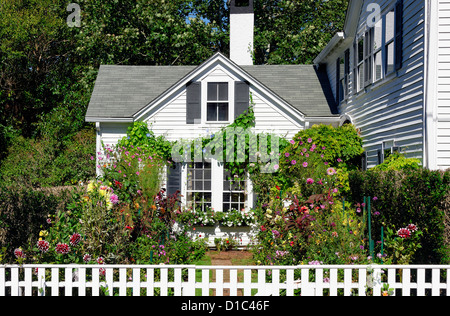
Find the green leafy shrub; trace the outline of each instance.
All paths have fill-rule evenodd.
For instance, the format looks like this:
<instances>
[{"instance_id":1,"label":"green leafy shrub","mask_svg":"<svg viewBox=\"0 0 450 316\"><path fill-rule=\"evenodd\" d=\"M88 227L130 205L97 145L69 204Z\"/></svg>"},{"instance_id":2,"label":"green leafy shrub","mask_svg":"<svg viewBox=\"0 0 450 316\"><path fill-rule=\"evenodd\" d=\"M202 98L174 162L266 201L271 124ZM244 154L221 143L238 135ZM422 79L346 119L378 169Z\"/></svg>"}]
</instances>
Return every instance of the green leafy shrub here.
<instances>
[{"instance_id":1,"label":"green leafy shrub","mask_svg":"<svg viewBox=\"0 0 450 316\"><path fill-rule=\"evenodd\" d=\"M418 251L414 259L414 263L440 263L445 262L445 252L446 248L444 234L444 213L450 211L445 209L444 204L445 198L450 189L450 172L432 171L420 168L421 169L409 169L400 171L392 170L387 171L371 170L365 172L359 171L350 171L349 178L352 201L362 201L364 196L377 197L377 202L373 209L373 231L376 235L375 240L380 240L381 226L390 227L403 227L412 223L418 226L423 233L420 240L422 247Z\"/></svg>"}]
</instances>

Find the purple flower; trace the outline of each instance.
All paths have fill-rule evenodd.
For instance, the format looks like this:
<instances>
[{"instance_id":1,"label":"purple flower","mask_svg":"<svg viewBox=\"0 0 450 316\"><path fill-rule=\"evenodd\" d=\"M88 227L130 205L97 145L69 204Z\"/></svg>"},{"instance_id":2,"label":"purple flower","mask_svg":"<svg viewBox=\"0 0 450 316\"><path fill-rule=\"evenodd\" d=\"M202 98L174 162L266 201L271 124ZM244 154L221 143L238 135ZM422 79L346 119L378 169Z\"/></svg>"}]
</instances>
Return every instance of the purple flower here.
<instances>
[{"instance_id":1,"label":"purple flower","mask_svg":"<svg viewBox=\"0 0 450 316\"><path fill-rule=\"evenodd\" d=\"M314 184L314 180L312 178L308 178L307 180L307 184Z\"/></svg>"}]
</instances>

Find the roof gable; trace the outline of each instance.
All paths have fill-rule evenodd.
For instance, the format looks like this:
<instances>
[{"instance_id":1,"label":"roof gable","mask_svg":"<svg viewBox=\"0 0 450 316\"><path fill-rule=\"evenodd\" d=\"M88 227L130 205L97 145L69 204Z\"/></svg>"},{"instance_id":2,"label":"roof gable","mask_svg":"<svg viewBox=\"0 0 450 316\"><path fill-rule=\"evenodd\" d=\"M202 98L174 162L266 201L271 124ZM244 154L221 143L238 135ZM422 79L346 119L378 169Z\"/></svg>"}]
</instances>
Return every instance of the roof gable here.
<instances>
[{"instance_id":1,"label":"roof gable","mask_svg":"<svg viewBox=\"0 0 450 316\"><path fill-rule=\"evenodd\" d=\"M219 65L251 84L255 88L268 94L281 106L296 116L331 116L338 113L326 74L321 74L311 65L283 65L247 66L239 66L220 53L216 54L199 66L101 66L98 75L86 115L86 121L94 122L105 121L116 121L129 122L140 120L182 87L191 81L196 80L206 71L215 65Z\"/></svg>"}]
</instances>

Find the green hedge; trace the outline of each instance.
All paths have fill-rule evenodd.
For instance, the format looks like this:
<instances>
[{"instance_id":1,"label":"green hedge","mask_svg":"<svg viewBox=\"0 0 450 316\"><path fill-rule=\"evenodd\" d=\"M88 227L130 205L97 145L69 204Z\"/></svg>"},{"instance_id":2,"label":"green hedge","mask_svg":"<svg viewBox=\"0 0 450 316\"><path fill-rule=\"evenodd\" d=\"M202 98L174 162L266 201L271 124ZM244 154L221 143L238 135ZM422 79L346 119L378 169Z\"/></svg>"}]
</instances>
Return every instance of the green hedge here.
<instances>
[{"instance_id":1,"label":"green hedge","mask_svg":"<svg viewBox=\"0 0 450 316\"><path fill-rule=\"evenodd\" d=\"M7 187L0 185L0 249L7 248L5 260L8 262L14 262L13 251L15 248L32 245L36 242L36 236L38 236L42 226L46 221L49 214L54 215L59 210L64 210L66 205L71 198L70 192L73 188L46 189L38 190L30 188L20 187Z\"/></svg>"},{"instance_id":2,"label":"green hedge","mask_svg":"<svg viewBox=\"0 0 450 316\"><path fill-rule=\"evenodd\" d=\"M450 211L444 202L448 196L450 188L450 170L446 172L417 169L418 170L389 171L373 170L365 171L352 171L349 175L349 180L351 192L351 198L354 203L363 202L364 196L377 197L377 200L372 202L372 213L379 212L379 215L373 215L373 231L375 235L374 240L379 242L381 226L390 225L393 229L398 229L410 223L416 224L424 233L421 241L422 245L415 257L415 263L431 263L435 264L449 262L446 252L447 246L445 242L445 227L444 218Z\"/></svg>"}]
</instances>

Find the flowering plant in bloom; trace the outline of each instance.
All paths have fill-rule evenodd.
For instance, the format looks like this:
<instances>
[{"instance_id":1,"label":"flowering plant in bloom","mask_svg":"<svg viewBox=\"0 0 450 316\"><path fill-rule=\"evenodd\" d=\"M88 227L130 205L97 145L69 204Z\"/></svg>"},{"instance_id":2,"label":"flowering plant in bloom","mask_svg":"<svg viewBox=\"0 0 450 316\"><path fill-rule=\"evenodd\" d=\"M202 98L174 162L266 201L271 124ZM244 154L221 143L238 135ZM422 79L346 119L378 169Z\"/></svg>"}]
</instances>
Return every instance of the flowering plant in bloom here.
<instances>
[{"instance_id":1,"label":"flowering plant in bloom","mask_svg":"<svg viewBox=\"0 0 450 316\"><path fill-rule=\"evenodd\" d=\"M70 238L70 245L73 246L77 246L79 243L81 239L81 235L77 233L74 233Z\"/></svg>"},{"instance_id":2,"label":"flowering plant in bloom","mask_svg":"<svg viewBox=\"0 0 450 316\"><path fill-rule=\"evenodd\" d=\"M385 243L385 247L387 256L386 262L394 264L409 264L412 260L418 249L422 248L420 241L421 236L424 235L422 231L418 229L417 225L413 224L410 224L405 227L395 230L389 227L387 229L387 234Z\"/></svg>"},{"instance_id":3,"label":"flowering plant in bloom","mask_svg":"<svg viewBox=\"0 0 450 316\"><path fill-rule=\"evenodd\" d=\"M48 252L50 245L48 241L44 240L39 240L37 243L37 248L43 253L44 253Z\"/></svg>"},{"instance_id":4,"label":"flowering plant in bloom","mask_svg":"<svg viewBox=\"0 0 450 316\"><path fill-rule=\"evenodd\" d=\"M68 244L64 243L58 243L56 246L55 250L57 253L65 255L69 253L70 252L70 248Z\"/></svg>"}]
</instances>

